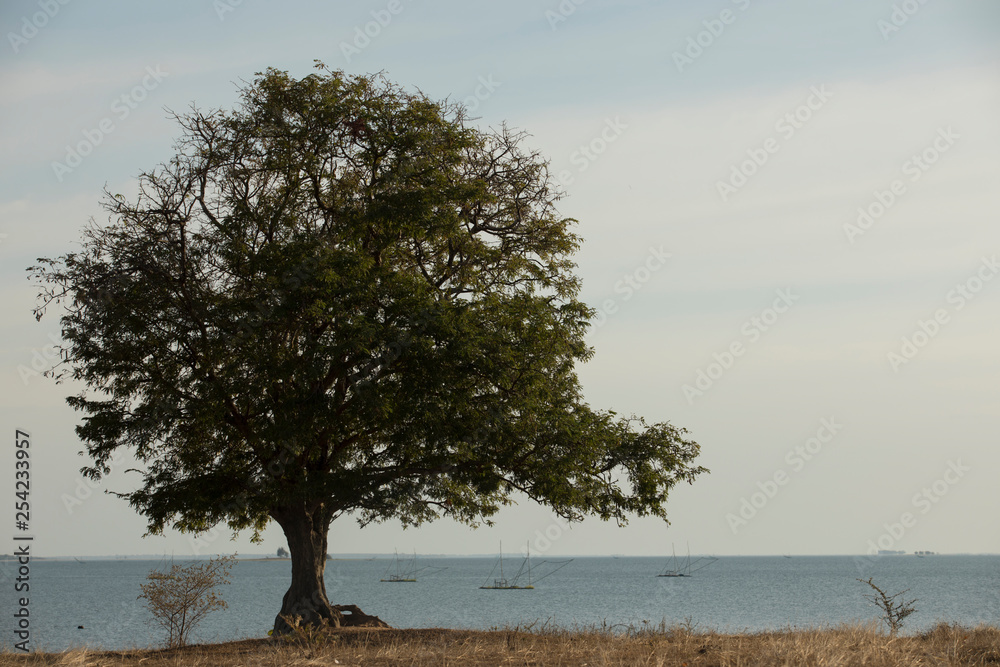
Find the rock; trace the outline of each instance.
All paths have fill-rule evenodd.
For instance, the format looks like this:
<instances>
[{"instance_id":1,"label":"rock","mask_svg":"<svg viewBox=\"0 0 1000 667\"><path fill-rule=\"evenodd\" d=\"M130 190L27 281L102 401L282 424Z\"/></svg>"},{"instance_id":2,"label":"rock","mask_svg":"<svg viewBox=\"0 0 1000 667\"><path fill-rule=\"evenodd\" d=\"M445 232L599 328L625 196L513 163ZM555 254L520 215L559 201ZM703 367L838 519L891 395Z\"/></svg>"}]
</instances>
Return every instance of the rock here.
<instances>
[{"instance_id":1,"label":"rock","mask_svg":"<svg viewBox=\"0 0 1000 667\"><path fill-rule=\"evenodd\" d=\"M340 613L340 627L370 627L389 628L389 625L376 616L371 616L364 613L355 605L333 605L333 609Z\"/></svg>"}]
</instances>

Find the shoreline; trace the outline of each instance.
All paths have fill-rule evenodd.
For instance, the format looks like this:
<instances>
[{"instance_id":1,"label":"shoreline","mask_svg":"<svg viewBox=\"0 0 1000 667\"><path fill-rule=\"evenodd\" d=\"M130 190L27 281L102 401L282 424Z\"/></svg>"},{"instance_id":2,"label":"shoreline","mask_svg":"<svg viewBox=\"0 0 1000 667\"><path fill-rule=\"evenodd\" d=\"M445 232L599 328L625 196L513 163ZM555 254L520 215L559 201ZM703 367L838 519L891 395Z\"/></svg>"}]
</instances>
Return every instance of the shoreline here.
<instances>
[{"instance_id":1,"label":"shoreline","mask_svg":"<svg viewBox=\"0 0 1000 667\"><path fill-rule=\"evenodd\" d=\"M778 559L846 558L883 560L937 559L946 559L952 557L1000 557L1000 553L944 552L920 553L909 552L900 554L774 554L724 555L692 554L693 557L712 557L720 559L746 558ZM227 554L214 554L192 555L181 557L174 555L139 554L123 556L39 556L32 554L31 561L88 563L97 562L160 562L174 560L185 561L199 561ZM552 554L561 558L584 559L627 559L660 560L669 559L670 555L590 555ZM356 562L390 560L395 556L391 553L372 554L347 554L339 556L331 555L326 562ZM497 557L497 553L461 554L418 553L419 557L445 560L458 559L488 559ZM291 557L279 557L271 555L244 555L235 554L237 562L258 562L291 561ZM17 557L10 554L0 554L0 563L17 561Z\"/></svg>"},{"instance_id":2,"label":"shoreline","mask_svg":"<svg viewBox=\"0 0 1000 667\"><path fill-rule=\"evenodd\" d=\"M965 627L940 623L929 631L892 637L873 622L866 625L729 634L697 630L687 626L614 625L579 629L513 627L489 630L366 628L346 628L317 632L302 631L279 639L259 638L172 648L129 649L114 651L78 648L56 653L0 653L0 665L96 664L117 667L158 667L211 664L226 667L249 664L265 666L333 664L370 665L421 665L444 664L481 665L558 665L575 664L632 665L636 664L743 665L829 664L902 666L915 664L976 665L1000 662L1000 626Z\"/></svg>"}]
</instances>

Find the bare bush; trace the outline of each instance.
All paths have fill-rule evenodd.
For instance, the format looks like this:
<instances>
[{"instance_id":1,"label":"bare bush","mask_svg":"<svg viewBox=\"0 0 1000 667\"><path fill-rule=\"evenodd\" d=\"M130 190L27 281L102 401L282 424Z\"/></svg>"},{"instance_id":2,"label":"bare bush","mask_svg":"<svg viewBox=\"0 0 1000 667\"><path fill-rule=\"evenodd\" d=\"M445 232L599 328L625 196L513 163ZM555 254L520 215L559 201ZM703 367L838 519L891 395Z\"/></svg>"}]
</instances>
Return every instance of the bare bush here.
<instances>
[{"instance_id":1,"label":"bare bush","mask_svg":"<svg viewBox=\"0 0 1000 667\"><path fill-rule=\"evenodd\" d=\"M903 597L909 589L890 595L873 583L871 576L868 580L857 580L870 586L876 593L863 596L883 612L882 619L890 629L890 634L895 636L902 626L904 619L916 611L912 606L917 600L906 601Z\"/></svg>"},{"instance_id":2,"label":"bare bush","mask_svg":"<svg viewBox=\"0 0 1000 667\"><path fill-rule=\"evenodd\" d=\"M192 563L185 566L173 564L168 572L153 569L147 576L148 583L139 585L143 593L137 599L147 599L147 606L156 622L168 631L167 645L172 648L186 645L191 632L210 612L228 607L226 603L214 590L217 586L230 583L229 574L236 555L211 558L208 562Z\"/></svg>"}]
</instances>

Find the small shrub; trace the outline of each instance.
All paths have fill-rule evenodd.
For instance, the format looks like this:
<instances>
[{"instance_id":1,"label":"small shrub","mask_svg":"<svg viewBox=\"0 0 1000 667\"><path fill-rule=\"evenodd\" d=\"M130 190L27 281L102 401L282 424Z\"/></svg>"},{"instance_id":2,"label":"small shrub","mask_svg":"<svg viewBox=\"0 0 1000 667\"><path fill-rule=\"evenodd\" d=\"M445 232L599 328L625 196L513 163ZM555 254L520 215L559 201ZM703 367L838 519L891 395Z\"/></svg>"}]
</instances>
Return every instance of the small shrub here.
<instances>
[{"instance_id":1,"label":"small shrub","mask_svg":"<svg viewBox=\"0 0 1000 667\"><path fill-rule=\"evenodd\" d=\"M289 632L277 638L280 642L303 649L309 657L314 657L316 652L336 644L338 639L331 634L329 626L325 624L319 626L311 624L302 625L302 616L296 615L292 616L281 616L289 628Z\"/></svg>"},{"instance_id":2,"label":"small shrub","mask_svg":"<svg viewBox=\"0 0 1000 667\"><path fill-rule=\"evenodd\" d=\"M912 606L917 600L904 601L903 597L909 589L890 595L873 583L871 576L868 580L857 579L860 583L864 583L871 587L875 592L874 594L867 594L863 596L883 612L882 620L890 628L890 634L894 636L902 626L904 619L916 611Z\"/></svg>"},{"instance_id":3,"label":"small shrub","mask_svg":"<svg viewBox=\"0 0 1000 667\"><path fill-rule=\"evenodd\" d=\"M186 645L191 632L211 611L228 607L226 603L214 590L217 586L230 583L229 572L236 557L234 555L211 559L207 562L193 563L186 566L172 565L168 573L153 569L147 576L148 583L139 585L143 593L137 599L145 599L155 622L168 631L167 645L172 648Z\"/></svg>"}]
</instances>

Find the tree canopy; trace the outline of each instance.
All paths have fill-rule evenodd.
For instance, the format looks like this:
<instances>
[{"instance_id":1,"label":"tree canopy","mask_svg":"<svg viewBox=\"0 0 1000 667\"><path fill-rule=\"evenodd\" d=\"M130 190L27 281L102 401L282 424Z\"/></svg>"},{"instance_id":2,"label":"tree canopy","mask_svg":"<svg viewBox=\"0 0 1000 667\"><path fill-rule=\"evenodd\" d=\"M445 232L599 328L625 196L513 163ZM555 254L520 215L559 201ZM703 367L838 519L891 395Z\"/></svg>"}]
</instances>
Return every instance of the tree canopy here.
<instances>
[{"instance_id":1,"label":"tree canopy","mask_svg":"<svg viewBox=\"0 0 1000 667\"><path fill-rule=\"evenodd\" d=\"M271 68L244 86L236 109L174 114L181 131L172 160L140 175L134 198L105 192L106 221L85 227L81 249L29 268L40 289L36 318L57 302L62 308L63 362L53 373L82 382L87 389L66 400L84 415L77 431L92 462L83 471L95 480L108 472L115 450L126 447L140 463L141 485L119 494L148 520L148 532L206 530L221 522L257 536L272 519L284 530L292 557L292 583L274 627L286 629L281 617L296 613L311 622L345 620L327 599L323 579L329 523L350 514L362 523L394 519L413 526L444 515L475 526L518 497L529 498L574 521L589 515L625 522L630 515L667 517L664 505L671 488L706 471L693 463L700 448L678 427L592 409L583 399L574 366L593 355L583 339L594 311L578 299L579 283L571 257L581 241L555 207L560 195L540 154L525 148L525 133L474 128L463 107L402 89L379 75L352 76L321 66L302 80Z\"/></svg>"}]
</instances>

